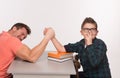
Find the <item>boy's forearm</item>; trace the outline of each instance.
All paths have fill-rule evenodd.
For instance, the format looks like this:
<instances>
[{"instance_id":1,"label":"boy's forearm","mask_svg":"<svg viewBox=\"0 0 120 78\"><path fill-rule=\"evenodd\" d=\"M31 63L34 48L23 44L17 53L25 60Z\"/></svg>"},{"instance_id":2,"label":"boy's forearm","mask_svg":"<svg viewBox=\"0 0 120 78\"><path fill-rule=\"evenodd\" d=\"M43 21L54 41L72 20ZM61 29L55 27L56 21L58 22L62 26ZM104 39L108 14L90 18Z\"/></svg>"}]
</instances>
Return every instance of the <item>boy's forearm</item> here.
<instances>
[{"instance_id":1,"label":"boy's forearm","mask_svg":"<svg viewBox=\"0 0 120 78\"><path fill-rule=\"evenodd\" d=\"M53 44L57 50L57 51L61 52L65 52L66 51L63 45L55 38L55 37L51 39L51 40Z\"/></svg>"}]
</instances>

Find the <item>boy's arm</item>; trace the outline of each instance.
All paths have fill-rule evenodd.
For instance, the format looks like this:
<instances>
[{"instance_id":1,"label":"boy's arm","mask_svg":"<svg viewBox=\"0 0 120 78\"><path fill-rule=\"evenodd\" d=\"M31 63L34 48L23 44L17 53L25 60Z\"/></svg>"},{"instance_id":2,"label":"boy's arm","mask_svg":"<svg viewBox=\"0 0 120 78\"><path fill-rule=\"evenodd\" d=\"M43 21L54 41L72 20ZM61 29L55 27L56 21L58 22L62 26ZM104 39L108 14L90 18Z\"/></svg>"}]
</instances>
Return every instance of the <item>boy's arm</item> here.
<instances>
[{"instance_id":1,"label":"boy's arm","mask_svg":"<svg viewBox=\"0 0 120 78\"><path fill-rule=\"evenodd\" d=\"M63 45L55 38L55 37L51 39L51 40L53 44L57 50L57 51L62 52L66 52L66 51Z\"/></svg>"},{"instance_id":2,"label":"boy's arm","mask_svg":"<svg viewBox=\"0 0 120 78\"><path fill-rule=\"evenodd\" d=\"M87 56L90 64L91 64L91 66L96 67L101 63L101 61L103 61L103 59L105 59L106 58L106 51L107 51L107 48L106 45L103 42L95 43L86 47L85 51L86 50L86 52L85 52ZM99 44L97 46L95 44ZM104 61L105 61L105 60Z\"/></svg>"},{"instance_id":3,"label":"boy's arm","mask_svg":"<svg viewBox=\"0 0 120 78\"><path fill-rule=\"evenodd\" d=\"M58 52L66 52L66 51L63 45L55 38L55 33L54 35L51 39L52 42L54 46ZM47 33L49 29L47 28L45 28L44 32L43 32L45 36L46 34Z\"/></svg>"}]
</instances>

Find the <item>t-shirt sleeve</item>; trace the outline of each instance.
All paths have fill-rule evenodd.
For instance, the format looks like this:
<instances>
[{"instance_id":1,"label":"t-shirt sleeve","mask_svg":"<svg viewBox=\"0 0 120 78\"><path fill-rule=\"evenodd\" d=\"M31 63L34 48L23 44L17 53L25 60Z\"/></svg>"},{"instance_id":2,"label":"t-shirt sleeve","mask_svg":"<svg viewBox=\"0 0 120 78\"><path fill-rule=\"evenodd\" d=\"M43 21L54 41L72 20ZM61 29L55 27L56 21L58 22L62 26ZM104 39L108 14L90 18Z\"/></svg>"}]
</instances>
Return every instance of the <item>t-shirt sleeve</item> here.
<instances>
[{"instance_id":1,"label":"t-shirt sleeve","mask_svg":"<svg viewBox=\"0 0 120 78\"><path fill-rule=\"evenodd\" d=\"M66 45L64 45L65 50L68 52L76 52L78 48L78 43L70 43Z\"/></svg>"},{"instance_id":2,"label":"t-shirt sleeve","mask_svg":"<svg viewBox=\"0 0 120 78\"><path fill-rule=\"evenodd\" d=\"M10 41L10 48L15 55L17 51L22 45L22 44L20 40L14 37L12 37Z\"/></svg>"}]
</instances>

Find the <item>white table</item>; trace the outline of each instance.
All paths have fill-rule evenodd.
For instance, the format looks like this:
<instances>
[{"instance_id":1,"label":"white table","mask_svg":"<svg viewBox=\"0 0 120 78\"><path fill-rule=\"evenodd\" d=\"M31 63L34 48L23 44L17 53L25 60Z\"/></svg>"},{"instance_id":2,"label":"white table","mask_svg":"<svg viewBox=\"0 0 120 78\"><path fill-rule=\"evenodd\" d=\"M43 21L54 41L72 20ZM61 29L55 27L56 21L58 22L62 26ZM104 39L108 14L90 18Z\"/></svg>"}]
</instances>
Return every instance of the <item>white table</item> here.
<instances>
[{"instance_id":1,"label":"white table","mask_svg":"<svg viewBox=\"0 0 120 78\"><path fill-rule=\"evenodd\" d=\"M70 74L76 74L73 62L74 61L70 60L60 63L55 61L48 60L47 57L47 52L44 52L40 58L36 63L31 63L18 59L17 59L14 61L13 62L10 66L8 70L8 73L12 73L14 78L70 78Z\"/></svg>"}]
</instances>

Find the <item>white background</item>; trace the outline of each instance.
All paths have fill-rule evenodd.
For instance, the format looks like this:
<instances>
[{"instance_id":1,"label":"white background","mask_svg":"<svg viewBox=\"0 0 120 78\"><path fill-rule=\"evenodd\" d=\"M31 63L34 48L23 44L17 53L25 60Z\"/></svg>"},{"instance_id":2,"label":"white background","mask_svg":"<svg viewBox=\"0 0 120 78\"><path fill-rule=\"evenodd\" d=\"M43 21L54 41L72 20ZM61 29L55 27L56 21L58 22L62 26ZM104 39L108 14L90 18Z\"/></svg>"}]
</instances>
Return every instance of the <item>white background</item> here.
<instances>
[{"instance_id":1,"label":"white background","mask_svg":"<svg viewBox=\"0 0 120 78\"><path fill-rule=\"evenodd\" d=\"M105 41L106 45L107 43L108 50L107 52L111 70L112 76L112 78L120 78L120 40L120 34L119 36L120 30L120 5L120 1L118 0L0 0L0 32L4 31L2 30L6 30L6 31L14 24L18 22L22 22L30 26L32 30L32 33L29 37L22 42L26 44L31 48L32 48L36 45L42 40L43 36L42 30L43 31L45 27L49 27L49 26L53 27L56 33L56 36L58 39L62 44L66 44L70 42L74 43L74 42L78 41L83 38L82 37L79 31L80 31L81 24L85 17L91 17L95 19L98 24L98 26L99 32L98 37ZM55 50L55 49L50 41L46 49L47 50Z\"/></svg>"}]
</instances>

